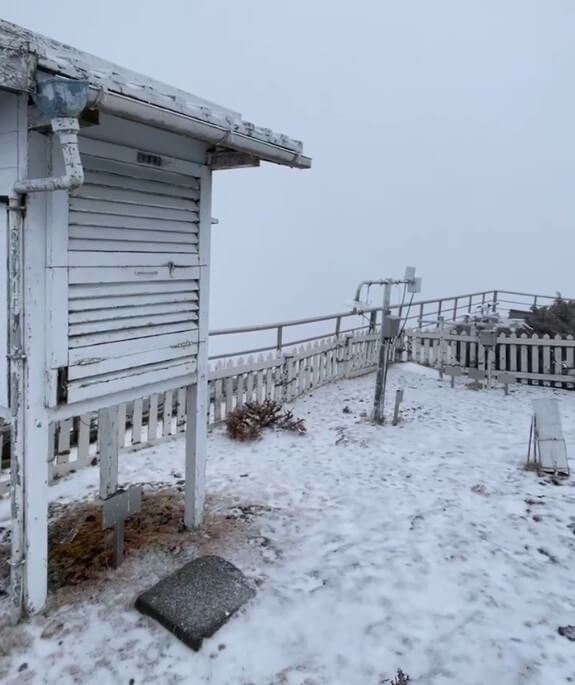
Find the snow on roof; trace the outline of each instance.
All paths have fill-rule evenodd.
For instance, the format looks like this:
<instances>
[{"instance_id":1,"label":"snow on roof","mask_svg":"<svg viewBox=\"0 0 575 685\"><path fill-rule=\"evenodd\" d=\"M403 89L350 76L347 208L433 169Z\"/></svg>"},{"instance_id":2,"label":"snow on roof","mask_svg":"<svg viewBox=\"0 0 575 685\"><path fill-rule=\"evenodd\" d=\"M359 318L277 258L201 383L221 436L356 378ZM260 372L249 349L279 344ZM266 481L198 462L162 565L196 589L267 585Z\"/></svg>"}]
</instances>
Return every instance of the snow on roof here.
<instances>
[{"instance_id":1,"label":"snow on roof","mask_svg":"<svg viewBox=\"0 0 575 685\"><path fill-rule=\"evenodd\" d=\"M6 21L0 19L0 87L18 91L33 90L37 71L69 78L88 80L92 87L104 93L120 95L132 101L171 112L212 125L236 137L231 141L229 136L225 141L225 148L241 150L241 137L248 137L261 144L259 158L278 163L304 168L311 166L311 160L303 155L303 146L302 142L244 120L239 113L141 74L132 71ZM274 147L284 154L274 155ZM285 152L292 153L286 157Z\"/></svg>"}]
</instances>

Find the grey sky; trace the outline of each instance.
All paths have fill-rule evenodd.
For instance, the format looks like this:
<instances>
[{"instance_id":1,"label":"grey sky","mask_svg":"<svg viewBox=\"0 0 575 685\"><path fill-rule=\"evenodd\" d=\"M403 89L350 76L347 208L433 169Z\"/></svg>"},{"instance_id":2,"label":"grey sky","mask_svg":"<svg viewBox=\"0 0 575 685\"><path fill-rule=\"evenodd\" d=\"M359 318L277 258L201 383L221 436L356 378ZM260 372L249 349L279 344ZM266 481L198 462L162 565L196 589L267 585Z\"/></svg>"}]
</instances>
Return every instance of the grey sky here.
<instances>
[{"instance_id":1,"label":"grey sky","mask_svg":"<svg viewBox=\"0 0 575 685\"><path fill-rule=\"evenodd\" d=\"M303 172L269 166L216 174L213 214L221 220L213 233L212 326L237 325L341 310L350 299L358 280L403 274L404 265L413 263L424 278L424 295L437 296L497 287L574 296L575 240L573 229L575 214L575 88L575 3L570 0L354 0L227 1L221 0L164 0L157 2L107 0L81 5L71 0L2 0L2 17L240 111L247 119L304 140L306 153L313 157L313 170Z\"/></svg>"}]
</instances>

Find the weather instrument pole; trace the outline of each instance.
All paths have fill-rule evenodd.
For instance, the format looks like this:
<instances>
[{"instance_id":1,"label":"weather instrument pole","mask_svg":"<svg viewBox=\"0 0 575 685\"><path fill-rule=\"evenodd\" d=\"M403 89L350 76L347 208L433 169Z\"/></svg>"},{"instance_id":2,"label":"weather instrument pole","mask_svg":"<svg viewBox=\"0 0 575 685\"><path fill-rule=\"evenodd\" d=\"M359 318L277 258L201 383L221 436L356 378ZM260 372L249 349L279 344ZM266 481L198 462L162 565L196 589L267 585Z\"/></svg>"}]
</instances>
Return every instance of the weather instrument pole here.
<instances>
[{"instance_id":1,"label":"weather instrument pole","mask_svg":"<svg viewBox=\"0 0 575 685\"><path fill-rule=\"evenodd\" d=\"M407 293L417 293L421 291L421 279L415 277L415 267L407 267L404 280L384 279L373 281L362 281L357 288L354 303L354 313L360 313L370 308L368 304L360 300L361 292L364 286L368 289L373 285L382 286L384 290L381 314L380 343L374 400L373 419L375 423L382 424L384 420L384 405L387 374L394 340L398 337L400 330L400 318L391 314L391 299L392 287L404 285Z\"/></svg>"}]
</instances>

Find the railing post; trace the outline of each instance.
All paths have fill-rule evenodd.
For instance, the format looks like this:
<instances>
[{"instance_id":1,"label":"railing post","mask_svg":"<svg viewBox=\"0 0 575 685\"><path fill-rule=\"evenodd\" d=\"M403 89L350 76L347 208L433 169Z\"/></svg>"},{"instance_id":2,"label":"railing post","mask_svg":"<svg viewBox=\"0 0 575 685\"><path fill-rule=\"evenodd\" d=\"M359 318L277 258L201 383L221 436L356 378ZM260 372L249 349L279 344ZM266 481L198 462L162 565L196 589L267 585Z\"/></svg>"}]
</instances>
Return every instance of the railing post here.
<instances>
[{"instance_id":1,"label":"railing post","mask_svg":"<svg viewBox=\"0 0 575 685\"><path fill-rule=\"evenodd\" d=\"M282 325L277 327L277 331L276 350L279 352L281 352L283 344L283 329Z\"/></svg>"},{"instance_id":2,"label":"railing post","mask_svg":"<svg viewBox=\"0 0 575 685\"><path fill-rule=\"evenodd\" d=\"M471 295L470 294L468 301L468 313L471 313L472 311L473 296Z\"/></svg>"},{"instance_id":3,"label":"railing post","mask_svg":"<svg viewBox=\"0 0 575 685\"><path fill-rule=\"evenodd\" d=\"M421 330L423 323L423 317L424 307L423 303L421 305L420 303L419 313L418 326Z\"/></svg>"},{"instance_id":4,"label":"railing post","mask_svg":"<svg viewBox=\"0 0 575 685\"><path fill-rule=\"evenodd\" d=\"M458 300L457 296L456 298L454 298L453 317L453 321L456 321L457 319Z\"/></svg>"},{"instance_id":5,"label":"railing post","mask_svg":"<svg viewBox=\"0 0 575 685\"><path fill-rule=\"evenodd\" d=\"M493 294L493 312L495 312L496 311L498 295L498 291L494 289Z\"/></svg>"},{"instance_id":6,"label":"railing post","mask_svg":"<svg viewBox=\"0 0 575 685\"><path fill-rule=\"evenodd\" d=\"M376 331L377 323L377 310L375 310L370 313L369 333L373 333Z\"/></svg>"},{"instance_id":7,"label":"railing post","mask_svg":"<svg viewBox=\"0 0 575 685\"><path fill-rule=\"evenodd\" d=\"M442 306L443 300L438 300L437 318L438 320L442 318L441 316L442 312Z\"/></svg>"},{"instance_id":8,"label":"railing post","mask_svg":"<svg viewBox=\"0 0 575 685\"><path fill-rule=\"evenodd\" d=\"M339 338L341 329L341 316L338 316L336 319L336 323L335 334L336 338Z\"/></svg>"}]
</instances>

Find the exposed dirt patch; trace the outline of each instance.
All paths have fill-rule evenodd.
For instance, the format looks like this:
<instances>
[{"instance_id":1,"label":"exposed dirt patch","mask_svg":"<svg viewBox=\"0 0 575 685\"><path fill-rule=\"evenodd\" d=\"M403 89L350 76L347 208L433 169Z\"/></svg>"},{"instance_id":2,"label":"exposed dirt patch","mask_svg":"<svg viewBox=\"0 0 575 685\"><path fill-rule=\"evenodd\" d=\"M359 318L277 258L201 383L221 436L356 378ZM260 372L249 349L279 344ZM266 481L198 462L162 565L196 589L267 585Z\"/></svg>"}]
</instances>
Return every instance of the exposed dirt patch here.
<instances>
[{"instance_id":1,"label":"exposed dirt patch","mask_svg":"<svg viewBox=\"0 0 575 685\"><path fill-rule=\"evenodd\" d=\"M250 528L254 517L265 513L265 507L247 504L241 505L208 499L205 525L200 531L188 530L183 526L184 498L182 488L170 486L144 488L141 511L125 521L125 563L149 553L169 554L173 558L185 558L201 554L220 553L229 546L237 547L238 542L248 545L248 539L253 539L254 533ZM102 530L102 506L99 500L91 499L67 504L54 503L50 507L49 540L49 586L51 591L101 580L112 567L112 530ZM9 539L0 544L0 591L7 592L9 577Z\"/></svg>"}]
</instances>

